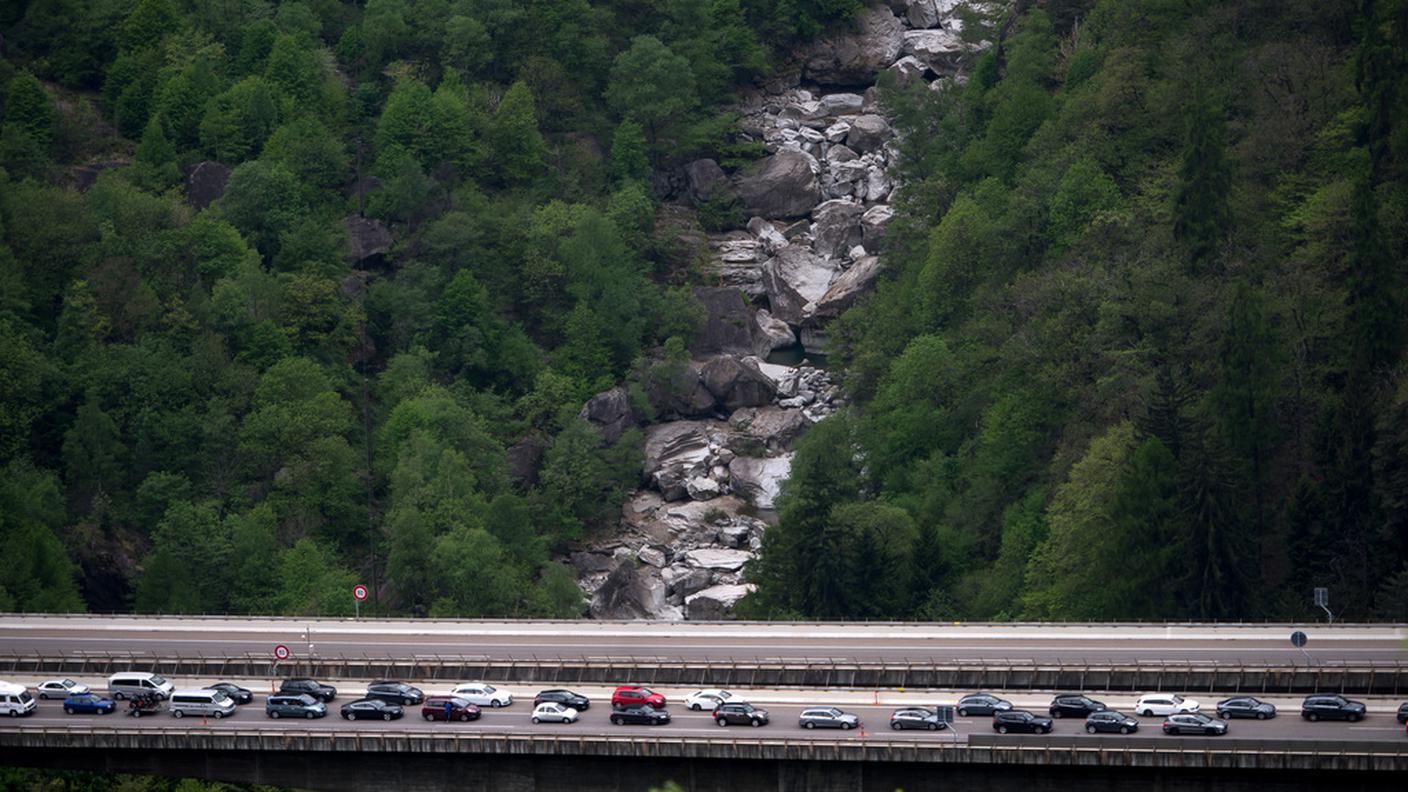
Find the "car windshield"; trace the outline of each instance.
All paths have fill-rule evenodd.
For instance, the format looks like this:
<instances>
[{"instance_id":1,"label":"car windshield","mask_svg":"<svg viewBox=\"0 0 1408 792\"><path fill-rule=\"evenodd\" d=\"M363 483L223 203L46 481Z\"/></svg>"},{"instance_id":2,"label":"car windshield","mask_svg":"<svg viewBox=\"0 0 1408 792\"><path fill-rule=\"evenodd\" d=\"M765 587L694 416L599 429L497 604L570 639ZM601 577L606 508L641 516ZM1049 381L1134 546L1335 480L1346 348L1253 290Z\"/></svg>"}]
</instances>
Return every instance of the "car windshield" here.
<instances>
[{"instance_id":1,"label":"car windshield","mask_svg":"<svg viewBox=\"0 0 1408 792\"><path fill-rule=\"evenodd\" d=\"M65 688L77 687L77 683L71 679L65 678L58 683Z\"/></svg>"},{"instance_id":2,"label":"car windshield","mask_svg":"<svg viewBox=\"0 0 1408 792\"><path fill-rule=\"evenodd\" d=\"M1176 704L1180 704L1185 700L1181 696L1175 695L1171 697L1171 703Z\"/></svg>"},{"instance_id":3,"label":"car windshield","mask_svg":"<svg viewBox=\"0 0 1408 792\"><path fill-rule=\"evenodd\" d=\"M222 690L216 690L212 696L212 700L217 703L222 703L229 700L229 696Z\"/></svg>"},{"instance_id":4,"label":"car windshield","mask_svg":"<svg viewBox=\"0 0 1408 792\"><path fill-rule=\"evenodd\" d=\"M151 681L154 685L159 686L166 684L166 680L158 675L152 675Z\"/></svg>"}]
</instances>

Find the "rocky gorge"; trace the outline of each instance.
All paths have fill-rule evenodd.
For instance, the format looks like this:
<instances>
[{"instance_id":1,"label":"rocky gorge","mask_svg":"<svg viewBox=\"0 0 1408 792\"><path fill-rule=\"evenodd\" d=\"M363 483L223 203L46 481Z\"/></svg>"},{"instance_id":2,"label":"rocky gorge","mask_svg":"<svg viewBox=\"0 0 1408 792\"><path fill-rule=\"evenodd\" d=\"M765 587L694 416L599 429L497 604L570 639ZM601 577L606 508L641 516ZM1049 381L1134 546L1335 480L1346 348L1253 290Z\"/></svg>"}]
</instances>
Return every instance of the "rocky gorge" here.
<instances>
[{"instance_id":1,"label":"rocky gorge","mask_svg":"<svg viewBox=\"0 0 1408 792\"><path fill-rule=\"evenodd\" d=\"M585 540L569 556L596 619L725 619L749 589L744 570L759 549L782 484L790 472L794 442L811 426L844 405L844 396L830 373L816 363L825 348L825 327L871 288L880 270L885 228L893 216L895 135L877 99L876 79L889 70L901 86L923 81L935 89L959 79L976 48L963 39L959 0L889 0L863 10L854 27L813 41L736 107L744 137L765 147L767 156L731 175L714 160L699 160L657 179L671 233L698 246L707 285L693 290L706 315L683 360L648 395L656 420L643 428L642 484L626 499L617 530ZM623 386L593 397L580 413L612 443L628 429L646 423ZM745 227L703 234L693 219L695 206L736 206L747 219Z\"/></svg>"}]
</instances>

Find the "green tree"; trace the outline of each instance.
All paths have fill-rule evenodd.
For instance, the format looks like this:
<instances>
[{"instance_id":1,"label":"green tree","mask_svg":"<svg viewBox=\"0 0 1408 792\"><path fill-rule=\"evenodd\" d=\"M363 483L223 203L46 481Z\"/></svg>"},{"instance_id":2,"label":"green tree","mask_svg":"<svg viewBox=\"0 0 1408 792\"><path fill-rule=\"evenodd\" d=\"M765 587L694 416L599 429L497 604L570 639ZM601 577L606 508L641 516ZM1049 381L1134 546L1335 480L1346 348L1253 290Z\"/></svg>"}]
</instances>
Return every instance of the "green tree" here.
<instances>
[{"instance_id":1,"label":"green tree","mask_svg":"<svg viewBox=\"0 0 1408 792\"><path fill-rule=\"evenodd\" d=\"M123 471L127 450L122 443L117 424L103 408L96 390L90 390L78 410L73 425L64 433L63 456L65 461L66 481L72 507L76 514L87 514L94 506L95 499L110 497L118 492L123 484Z\"/></svg>"},{"instance_id":2,"label":"green tree","mask_svg":"<svg viewBox=\"0 0 1408 792\"><path fill-rule=\"evenodd\" d=\"M351 592L358 577L337 559L333 553L312 539L300 540L281 554L277 561L279 587L277 601L279 610L286 615L320 616L352 616L354 608Z\"/></svg>"},{"instance_id":3,"label":"green tree","mask_svg":"<svg viewBox=\"0 0 1408 792\"><path fill-rule=\"evenodd\" d=\"M219 204L222 216L239 230L266 259L272 259L279 251L282 235L292 229L305 210L298 178L281 163L258 160L242 164L231 173L223 196Z\"/></svg>"},{"instance_id":4,"label":"green tree","mask_svg":"<svg viewBox=\"0 0 1408 792\"><path fill-rule=\"evenodd\" d=\"M53 102L37 78L26 70L11 79L6 90L4 105L3 124L6 132L26 135L46 153L53 140L56 122L56 117Z\"/></svg>"},{"instance_id":5,"label":"green tree","mask_svg":"<svg viewBox=\"0 0 1408 792\"><path fill-rule=\"evenodd\" d=\"M270 135L287 114L285 107L286 100L276 87L260 77L251 75L210 100L199 126L199 137L202 147L215 158L225 162L237 163L257 155Z\"/></svg>"},{"instance_id":6,"label":"green tree","mask_svg":"<svg viewBox=\"0 0 1408 792\"><path fill-rule=\"evenodd\" d=\"M1063 176L1056 192L1052 197L1049 211L1050 233L1052 244L1062 249L1068 248L1079 240L1097 213L1114 209L1119 205L1120 197L1118 186L1093 159L1086 157L1071 165Z\"/></svg>"},{"instance_id":7,"label":"green tree","mask_svg":"<svg viewBox=\"0 0 1408 792\"><path fill-rule=\"evenodd\" d=\"M547 146L539 130L532 91L524 81L517 81L505 93L485 134L498 180L511 187L526 187L535 183L544 173Z\"/></svg>"},{"instance_id":8,"label":"green tree","mask_svg":"<svg viewBox=\"0 0 1408 792\"><path fill-rule=\"evenodd\" d=\"M679 118L695 109L698 103L693 74L688 61L674 52L653 35L634 36L629 48L617 56L611 71L611 79L605 94L608 103L619 115L637 120L649 131L652 138L657 139L667 126L666 121Z\"/></svg>"},{"instance_id":9,"label":"green tree","mask_svg":"<svg viewBox=\"0 0 1408 792\"><path fill-rule=\"evenodd\" d=\"M346 183L349 167L349 158L343 142L315 117L303 116L276 129L267 140L263 153L264 160L281 164L305 184L318 191L336 188Z\"/></svg>"},{"instance_id":10,"label":"green tree","mask_svg":"<svg viewBox=\"0 0 1408 792\"><path fill-rule=\"evenodd\" d=\"M1229 199L1231 185L1230 164L1227 160L1225 145L1225 122L1220 107L1200 88L1188 111L1184 151L1174 195L1174 238L1184 245L1189 259L1195 266L1203 267L1221 252L1232 221Z\"/></svg>"},{"instance_id":11,"label":"green tree","mask_svg":"<svg viewBox=\"0 0 1408 792\"><path fill-rule=\"evenodd\" d=\"M173 0L139 0L131 12L121 24L117 32L119 45L125 50L136 50L156 46L165 36L178 30L181 24L181 16Z\"/></svg>"},{"instance_id":12,"label":"green tree","mask_svg":"<svg viewBox=\"0 0 1408 792\"><path fill-rule=\"evenodd\" d=\"M176 151L166 137L160 118L152 118L144 131L135 156L134 181L140 185L154 191L162 191L175 185L181 178L176 159Z\"/></svg>"},{"instance_id":13,"label":"green tree","mask_svg":"<svg viewBox=\"0 0 1408 792\"><path fill-rule=\"evenodd\" d=\"M631 118L627 118L617 125L613 135L610 157L610 174L614 182L619 185L632 181L644 182L649 179L650 171L647 142L642 126Z\"/></svg>"}]
</instances>

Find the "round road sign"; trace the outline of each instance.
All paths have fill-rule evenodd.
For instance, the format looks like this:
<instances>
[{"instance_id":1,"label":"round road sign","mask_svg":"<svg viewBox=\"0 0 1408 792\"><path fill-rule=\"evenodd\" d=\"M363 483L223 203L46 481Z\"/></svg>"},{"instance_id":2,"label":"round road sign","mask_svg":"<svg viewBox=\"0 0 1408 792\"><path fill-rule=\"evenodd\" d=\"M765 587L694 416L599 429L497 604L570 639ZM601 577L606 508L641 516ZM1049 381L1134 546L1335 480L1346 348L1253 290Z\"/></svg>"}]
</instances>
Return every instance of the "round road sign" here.
<instances>
[{"instance_id":1,"label":"round road sign","mask_svg":"<svg viewBox=\"0 0 1408 792\"><path fill-rule=\"evenodd\" d=\"M354 598L358 601L366 601L368 594L368 590L363 584L354 585L353 592Z\"/></svg>"},{"instance_id":2,"label":"round road sign","mask_svg":"<svg viewBox=\"0 0 1408 792\"><path fill-rule=\"evenodd\" d=\"M274 655L277 660L286 660L290 655L290 651L287 646L280 644L274 648Z\"/></svg>"},{"instance_id":3,"label":"round road sign","mask_svg":"<svg viewBox=\"0 0 1408 792\"><path fill-rule=\"evenodd\" d=\"M1304 647L1306 644L1308 639L1305 633L1301 631L1294 631L1290 637L1291 642L1296 648Z\"/></svg>"}]
</instances>

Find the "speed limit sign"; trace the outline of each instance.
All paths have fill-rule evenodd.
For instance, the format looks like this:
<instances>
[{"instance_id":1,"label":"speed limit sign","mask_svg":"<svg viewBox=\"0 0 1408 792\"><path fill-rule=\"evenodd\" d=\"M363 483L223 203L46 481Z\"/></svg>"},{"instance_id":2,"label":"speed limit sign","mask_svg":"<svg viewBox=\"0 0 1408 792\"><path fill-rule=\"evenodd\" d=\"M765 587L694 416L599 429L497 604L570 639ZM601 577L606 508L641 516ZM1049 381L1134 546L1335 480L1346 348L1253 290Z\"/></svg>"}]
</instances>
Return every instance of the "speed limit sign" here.
<instances>
[{"instance_id":1,"label":"speed limit sign","mask_svg":"<svg viewBox=\"0 0 1408 792\"><path fill-rule=\"evenodd\" d=\"M365 585L359 584L354 586L353 592L354 597L358 602L367 600L368 591Z\"/></svg>"},{"instance_id":2,"label":"speed limit sign","mask_svg":"<svg viewBox=\"0 0 1408 792\"><path fill-rule=\"evenodd\" d=\"M287 646L280 644L274 648L274 655L276 659L281 661L288 659L290 655L290 651Z\"/></svg>"}]
</instances>

